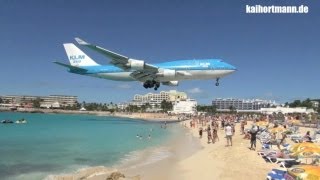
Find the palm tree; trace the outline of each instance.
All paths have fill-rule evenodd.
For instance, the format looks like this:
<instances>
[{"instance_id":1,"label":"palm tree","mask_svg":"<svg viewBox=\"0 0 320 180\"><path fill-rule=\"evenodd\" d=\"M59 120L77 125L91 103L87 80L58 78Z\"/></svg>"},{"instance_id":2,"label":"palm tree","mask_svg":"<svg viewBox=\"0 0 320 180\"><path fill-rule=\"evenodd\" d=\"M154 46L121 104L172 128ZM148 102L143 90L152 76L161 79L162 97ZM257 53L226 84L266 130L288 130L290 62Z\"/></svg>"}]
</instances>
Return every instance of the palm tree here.
<instances>
[{"instance_id":1,"label":"palm tree","mask_svg":"<svg viewBox=\"0 0 320 180\"><path fill-rule=\"evenodd\" d=\"M236 108L231 105L229 108L230 112L233 113L235 112Z\"/></svg>"}]
</instances>

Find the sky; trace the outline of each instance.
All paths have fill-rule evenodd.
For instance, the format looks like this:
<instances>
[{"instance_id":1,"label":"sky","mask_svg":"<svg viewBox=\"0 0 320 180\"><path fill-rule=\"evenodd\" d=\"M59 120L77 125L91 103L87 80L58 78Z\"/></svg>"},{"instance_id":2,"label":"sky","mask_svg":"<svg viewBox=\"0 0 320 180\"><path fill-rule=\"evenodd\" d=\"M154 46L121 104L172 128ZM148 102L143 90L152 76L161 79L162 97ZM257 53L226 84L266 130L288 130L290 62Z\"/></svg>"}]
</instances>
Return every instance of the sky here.
<instances>
[{"instance_id":1,"label":"sky","mask_svg":"<svg viewBox=\"0 0 320 180\"><path fill-rule=\"evenodd\" d=\"M181 81L178 87L171 87L161 86L159 90L171 90L186 91L190 98L194 98L201 104L210 104L214 98L255 98L275 100L281 103L297 99L314 98L320 98L319 70L320 66L320 1L316 0L211 0L207 1L169 0L156 1L140 0L133 1L127 0L58 0L54 1L42 0L19 1L15 0L0 0L0 95L51 95L55 94L74 95L78 96L79 101L94 102L125 102L131 100L135 94L143 94L155 91L151 89L144 89L140 82L123 82L111 81L68 73L65 68L58 66L51 62L58 61L69 63L63 47L63 43L75 43L74 37L80 37L84 40L129 57L144 60L150 64L174 60L185 59L219 58L237 67L238 71L220 80L220 87L215 87L215 80L203 80ZM245 14L245 5L307 5L309 9L309 14ZM88 49L82 48L83 51L100 64L108 64L110 60Z\"/></svg>"}]
</instances>

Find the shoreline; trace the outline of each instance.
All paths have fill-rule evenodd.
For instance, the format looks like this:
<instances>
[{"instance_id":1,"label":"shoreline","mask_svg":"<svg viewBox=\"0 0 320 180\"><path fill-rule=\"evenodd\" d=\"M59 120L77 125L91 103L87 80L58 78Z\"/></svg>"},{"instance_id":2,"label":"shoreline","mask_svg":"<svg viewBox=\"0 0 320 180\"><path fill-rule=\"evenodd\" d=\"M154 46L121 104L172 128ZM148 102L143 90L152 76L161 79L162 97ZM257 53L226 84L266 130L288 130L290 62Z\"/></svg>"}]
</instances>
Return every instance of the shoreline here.
<instances>
[{"instance_id":1,"label":"shoreline","mask_svg":"<svg viewBox=\"0 0 320 180\"><path fill-rule=\"evenodd\" d=\"M166 122L170 123L177 122L182 122L182 120L179 120L179 117L174 115L170 116L164 113L123 113L117 112L113 113L105 111L84 111L76 110L78 111L72 110L62 110L50 109L30 108L19 108L16 110L12 110L4 108L0 108L0 112L8 112L29 113L33 113L54 114L66 114L87 115L103 116L110 117L119 117L124 118L141 120L151 122Z\"/></svg>"},{"instance_id":2,"label":"shoreline","mask_svg":"<svg viewBox=\"0 0 320 180\"><path fill-rule=\"evenodd\" d=\"M111 173L118 172L125 175L124 180L147 180L151 179L156 180L171 179L176 172L176 163L190 156L202 148L196 138L186 129L179 124L173 124L168 126L168 130L175 132L162 144L135 151L130 152L127 156L122 158L112 166L92 166L65 173L48 175L45 179L47 180L78 179L84 178L90 180L100 180L105 179L110 176ZM176 128L182 128L178 130L178 132Z\"/></svg>"}]
</instances>

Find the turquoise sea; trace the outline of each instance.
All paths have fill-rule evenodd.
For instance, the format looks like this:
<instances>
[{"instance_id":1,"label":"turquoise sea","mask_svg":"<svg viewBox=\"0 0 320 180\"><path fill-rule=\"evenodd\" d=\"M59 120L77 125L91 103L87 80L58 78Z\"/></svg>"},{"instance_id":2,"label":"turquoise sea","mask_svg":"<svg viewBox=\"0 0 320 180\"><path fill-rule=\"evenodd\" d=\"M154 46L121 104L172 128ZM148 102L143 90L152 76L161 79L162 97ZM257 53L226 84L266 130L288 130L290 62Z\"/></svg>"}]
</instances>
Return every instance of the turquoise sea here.
<instances>
[{"instance_id":1,"label":"turquoise sea","mask_svg":"<svg viewBox=\"0 0 320 180\"><path fill-rule=\"evenodd\" d=\"M91 166L112 166L130 161L130 158L136 158L138 152L144 149L160 147L172 137L182 133L183 128L169 128L178 125L170 124L167 129L162 128L160 123L149 122L145 121L114 117L106 117L90 115L49 114L14 113L9 112L0 112L0 120L7 119L15 121L24 117L28 122L27 124L0 124L0 179L42 179L46 177L50 174L69 173L78 169ZM143 136L137 139L136 135ZM150 134L151 139L147 138Z\"/></svg>"}]
</instances>

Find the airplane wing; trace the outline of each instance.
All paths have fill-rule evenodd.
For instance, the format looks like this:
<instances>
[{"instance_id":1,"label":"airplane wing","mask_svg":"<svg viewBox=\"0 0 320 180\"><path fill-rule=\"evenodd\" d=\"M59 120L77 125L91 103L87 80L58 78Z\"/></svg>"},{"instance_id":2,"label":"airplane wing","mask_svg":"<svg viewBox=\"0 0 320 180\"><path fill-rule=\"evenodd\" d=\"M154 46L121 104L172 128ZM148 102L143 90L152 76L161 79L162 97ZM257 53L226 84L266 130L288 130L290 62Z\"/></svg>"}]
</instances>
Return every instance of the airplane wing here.
<instances>
[{"instance_id":1,"label":"airplane wing","mask_svg":"<svg viewBox=\"0 0 320 180\"><path fill-rule=\"evenodd\" d=\"M102 47L91 44L79 38L75 38L78 44L85 46L93 50L106 56L111 59L111 63L116 66L122 69L127 70L131 68L130 65L130 64L135 61L139 61L141 60L137 60L131 59L125 56L111 51L103 48ZM155 71L159 68L155 66L147 63L144 63L144 70Z\"/></svg>"},{"instance_id":2,"label":"airplane wing","mask_svg":"<svg viewBox=\"0 0 320 180\"><path fill-rule=\"evenodd\" d=\"M134 70L131 74L132 77L139 81L143 82L149 79L153 79L155 78L157 73L159 73L159 69L158 67L144 62L145 61L139 60L131 59L125 56L111 51L95 45L89 43L79 38L75 38L78 44L85 46L97 52L102 54L107 57L111 59L110 63L126 71L130 70Z\"/></svg>"}]
</instances>

